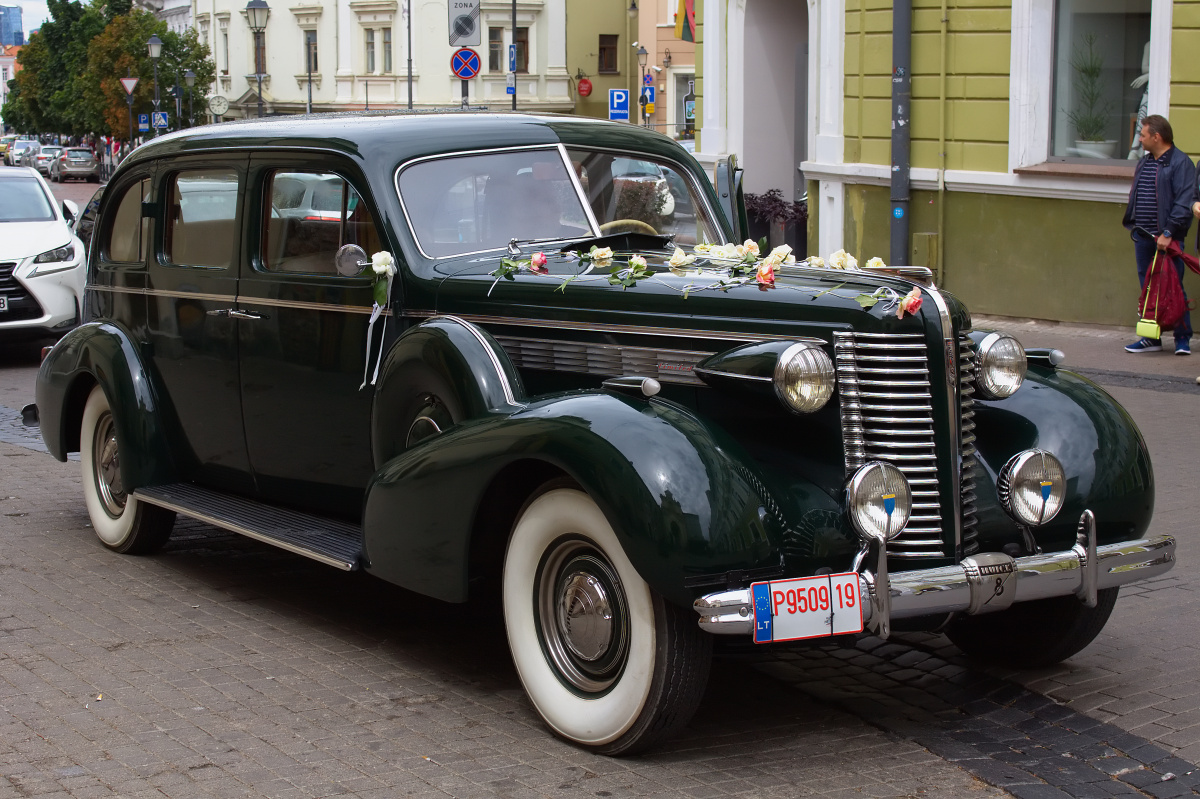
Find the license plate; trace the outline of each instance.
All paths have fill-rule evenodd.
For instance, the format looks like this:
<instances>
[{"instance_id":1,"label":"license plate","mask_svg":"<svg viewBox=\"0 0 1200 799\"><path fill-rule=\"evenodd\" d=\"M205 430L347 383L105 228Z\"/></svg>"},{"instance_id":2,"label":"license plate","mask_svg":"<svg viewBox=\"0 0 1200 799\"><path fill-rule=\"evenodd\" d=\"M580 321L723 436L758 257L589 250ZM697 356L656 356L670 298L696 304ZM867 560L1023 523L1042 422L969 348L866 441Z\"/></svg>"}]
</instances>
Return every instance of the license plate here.
<instances>
[{"instance_id":1,"label":"license plate","mask_svg":"<svg viewBox=\"0 0 1200 799\"><path fill-rule=\"evenodd\" d=\"M6 296L0 294L0 312L6 312L8 309L8 301Z\"/></svg>"},{"instance_id":2,"label":"license plate","mask_svg":"<svg viewBox=\"0 0 1200 799\"><path fill-rule=\"evenodd\" d=\"M755 643L765 643L805 639L862 632L863 628L858 574L843 573L756 583L751 585L754 601Z\"/></svg>"}]
</instances>

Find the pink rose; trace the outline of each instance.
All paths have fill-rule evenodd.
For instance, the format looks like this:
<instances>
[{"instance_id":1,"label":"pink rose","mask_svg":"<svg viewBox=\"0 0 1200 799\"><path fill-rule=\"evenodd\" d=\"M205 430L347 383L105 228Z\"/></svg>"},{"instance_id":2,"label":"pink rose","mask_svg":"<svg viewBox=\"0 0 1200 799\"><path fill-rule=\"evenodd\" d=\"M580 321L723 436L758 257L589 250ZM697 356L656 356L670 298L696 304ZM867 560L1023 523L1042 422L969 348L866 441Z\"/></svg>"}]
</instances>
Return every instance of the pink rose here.
<instances>
[{"instance_id":1,"label":"pink rose","mask_svg":"<svg viewBox=\"0 0 1200 799\"><path fill-rule=\"evenodd\" d=\"M902 319L906 313L912 315L916 314L923 302L919 288L914 287L905 297L901 299L896 314L898 319Z\"/></svg>"},{"instance_id":2,"label":"pink rose","mask_svg":"<svg viewBox=\"0 0 1200 799\"><path fill-rule=\"evenodd\" d=\"M547 262L547 258L544 252L535 252L531 257L531 271L537 274L548 274Z\"/></svg>"},{"instance_id":3,"label":"pink rose","mask_svg":"<svg viewBox=\"0 0 1200 799\"><path fill-rule=\"evenodd\" d=\"M774 265L770 262L764 262L757 268L756 279L758 283L769 287L773 287L775 283L775 278Z\"/></svg>"}]
</instances>

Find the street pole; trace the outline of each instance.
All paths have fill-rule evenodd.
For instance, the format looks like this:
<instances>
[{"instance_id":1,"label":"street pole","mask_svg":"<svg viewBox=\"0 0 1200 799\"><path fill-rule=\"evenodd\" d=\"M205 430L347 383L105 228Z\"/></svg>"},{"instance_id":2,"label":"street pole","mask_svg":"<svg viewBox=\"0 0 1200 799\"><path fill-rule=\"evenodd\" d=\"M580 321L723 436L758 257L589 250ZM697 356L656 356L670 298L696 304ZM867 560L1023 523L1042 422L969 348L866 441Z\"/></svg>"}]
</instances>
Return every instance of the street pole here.
<instances>
[{"instance_id":1,"label":"street pole","mask_svg":"<svg viewBox=\"0 0 1200 799\"><path fill-rule=\"evenodd\" d=\"M412 51L412 29L411 0L406 0L407 40L407 79L408 99L407 106L408 110L413 110L413 82Z\"/></svg>"},{"instance_id":2,"label":"street pole","mask_svg":"<svg viewBox=\"0 0 1200 799\"><path fill-rule=\"evenodd\" d=\"M312 111L312 54L314 42L308 42L306 33L306 42L307 90L307 100L306 113L311 115Z\"/></svg>"},{"instance_id":3,"label":"street pole","mask_svg":"<svg viewBox=\"0 0 1200 799\"><path fill-rule=\"evenodd\" d=\"M149 55L152 61L153 66L154 86L154 115L152 115L150 129L150 137L154 138L156 134L155 117L159 111L160 103L160 98L159 85L157 75L157 63L161 54L162 42L157 35L152 35L147 43Z\"/></svg>"},{"instance_id":4,"label":"street pole","mask_svg":"<svg viewBox=\"0 0 1200 799\"><path fill-rule=\"evenodd\" d=\"M258 118L262 119L263 115L262 83L262 73L256 71L257 87L257 96Z\"/></svg>"},{"instance_id":5,"label":"street pole","mask_svg":"<svg viewBox=\"0 0 1200 799\"><path fill-rule=\"evenodd\" d=\"M511 9L512 39L511 43L515 50L516 45L517 17L517 0L512 0ZM511 110L516 112L517 108L516 70L516 65L514 62L512 77L514 90L512 95Z\"/></svg>"},{"instance_id":6,"label":"street pole","mask_svg":"<svg viewBox=\"0 0 1200 799\"><path fill-rule=\"evenodd\" d=\"M182 89L178 81L178 72L176 71L175 83L173 89L175 102L176 118L176 131L182 128Z\"/></svg>"},{"instance_id":7,"label":"street pole","mask_svg":"<svg viewBox=\"0 0 1200 799\"><path fill-rule=\"evenodd\" d=\"M248 24L254 35L254 54L256 74L258 102L258 118L263 118L262 77L262 72L266 63L260 63L260 36L264 38L261 40L263 57L261 61L265 62L265 29L269 16L270 10L266 0L250 0L245 8Z\"/></svg>"},{"instance_id":8,"label":"street pole","mask_svg":"<svg viewBox=\"0 0 1200 799\"><path fill-rule=\"evenodd\" d=\"M195 126L194 117L194 95L195 73L190 69L184 72L185 82L187 85L189 101L189 128Z\"/></svg>"}]
</instances>

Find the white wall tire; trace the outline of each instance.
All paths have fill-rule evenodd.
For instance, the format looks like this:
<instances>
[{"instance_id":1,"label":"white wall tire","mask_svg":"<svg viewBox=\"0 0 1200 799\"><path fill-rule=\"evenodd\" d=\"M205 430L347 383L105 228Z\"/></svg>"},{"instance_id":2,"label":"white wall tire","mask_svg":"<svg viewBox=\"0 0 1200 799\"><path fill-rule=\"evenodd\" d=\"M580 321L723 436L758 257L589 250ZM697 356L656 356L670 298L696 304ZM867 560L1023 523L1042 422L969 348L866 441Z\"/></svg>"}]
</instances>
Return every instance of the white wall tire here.
<instances>
[{"instance_id":1,"label":"white wall tire","mask_svg":"<svg viewBox=\"0 0 1200 799\"><path fill-rule=\"evenodd\" d=\"M585 492L572 488L552 488L534 498L520 514L507 546L503 574L503 604L508 638L514 663L530 700L547 725L562 738L605 754L631 754L645 749L687 723L703 695L711 654L711 640L685 612L662 601L638 575L600 509Z\"/></svg>"},{"instance_id":2,"label":"white wall tire","mask_svg":"<svg viewBox=\"0 0 1200 799\"><path fill-rule=\"evenodd\" d=\"M94 386L85 405L81 424L80 455L85 502L93 528L103 545L115 551L127 554L145 554L159 549L169 537L175 516L173 512L141 502L130 496L123 483L120 467L120 449L110 405L102 388Z\"/></svg>"}]
</instances>

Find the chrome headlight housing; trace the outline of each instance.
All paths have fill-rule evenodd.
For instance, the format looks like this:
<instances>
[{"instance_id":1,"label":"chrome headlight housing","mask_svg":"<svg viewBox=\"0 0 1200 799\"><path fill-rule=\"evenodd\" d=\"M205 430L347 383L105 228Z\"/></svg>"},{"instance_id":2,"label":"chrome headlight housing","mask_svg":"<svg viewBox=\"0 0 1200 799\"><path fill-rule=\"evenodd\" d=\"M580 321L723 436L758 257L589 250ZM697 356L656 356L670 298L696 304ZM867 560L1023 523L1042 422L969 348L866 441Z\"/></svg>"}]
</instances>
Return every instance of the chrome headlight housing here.
<instances>
[{"instance_id":1,"label":"chrome headlight housing","mask_svg":"<svg viewBox=\"0 0 1200 799\"><path fill-rule=\"evenodd\" d=\"M978 358L977 387L986 399L1001 399L1011 396L1022 386L1027 370L1027 359L1024 349L1016 339L1008 334L993 332L986 336L978 346Z\"/></svg>"},{"instance_id":2,"label":"chrome headlight housing","mask_svg":"<svg viewBox=\"0 0 1200 799\"><path fill-rule=\"evenodd\" d=\"M791 411L798 413L810 413L821 409L830 399L835 385L834 366L828 354L820 347L810 343L799 342L790 346L780 355L772 378L776 395Z\"/></svg>"},{"instance_id":3,"label":"chrome headlight housing","mask_svg":"<svg viewBox=\"0 0 1200 799\"><path fill-rule=\"evenodd\" d=\"M910 518L912 501L911 489L905 475L896 467L886 462L876 461L868 463L856 470L846 489L847 509L852 523L863 540L884 542L897 536L904 528Z\"/></svg>"},{"instance_id":4,"label":"chrome headlight housing","mask_svg":"<svg viewBox=\"0 0 1200 799\"><path fill-rule=\"evenodd\" d=\"M998 475L997 486L1000 503L1006 512L1017 522L1029 526L1041 526L1052 520L1062 507L1066 492L1066 478L1061 462L1050 453L1040 450L1027 450L1016 455L1007 462Z\"/></svg>"}]
</instances>

